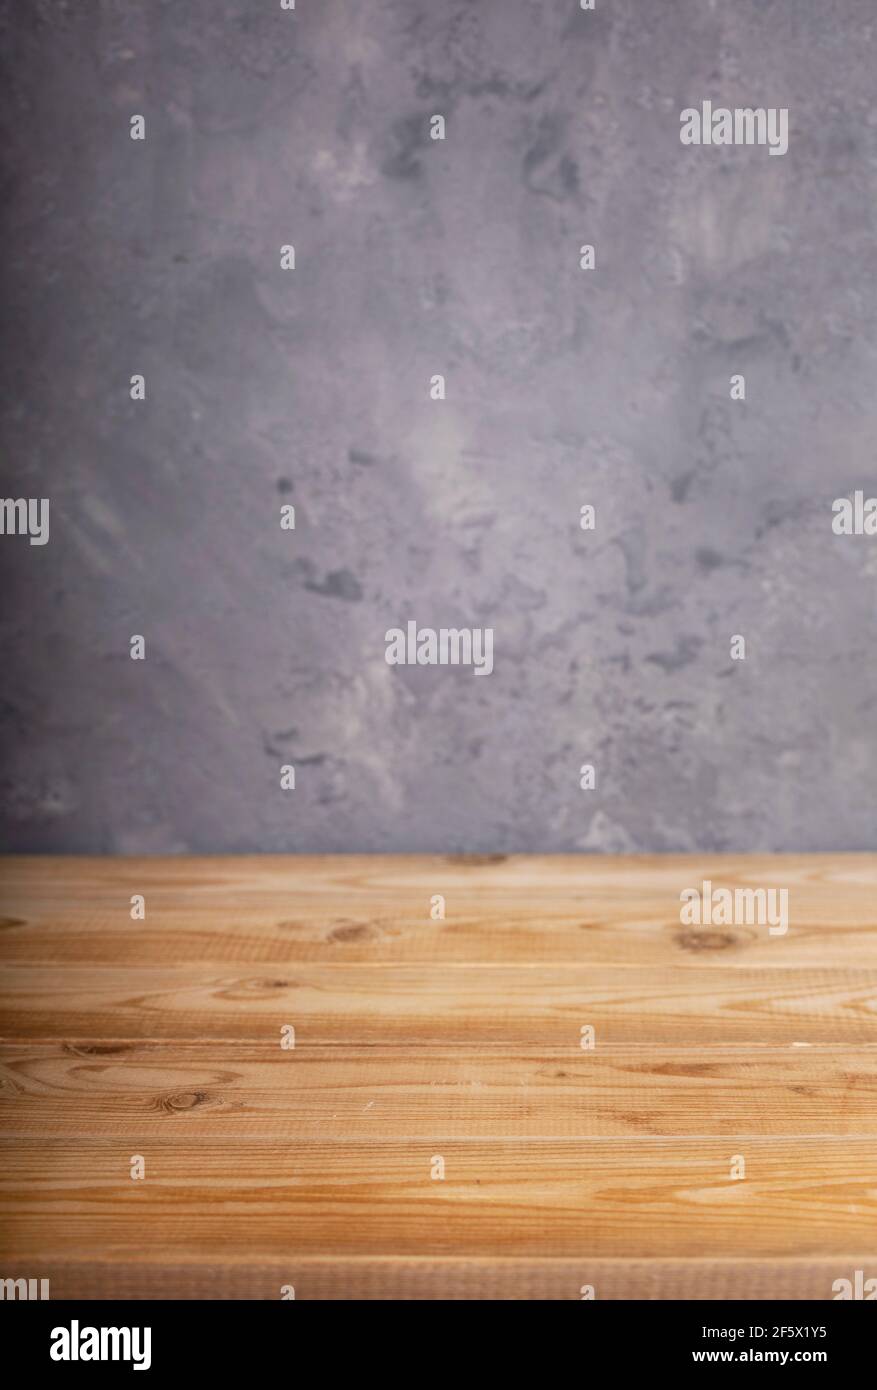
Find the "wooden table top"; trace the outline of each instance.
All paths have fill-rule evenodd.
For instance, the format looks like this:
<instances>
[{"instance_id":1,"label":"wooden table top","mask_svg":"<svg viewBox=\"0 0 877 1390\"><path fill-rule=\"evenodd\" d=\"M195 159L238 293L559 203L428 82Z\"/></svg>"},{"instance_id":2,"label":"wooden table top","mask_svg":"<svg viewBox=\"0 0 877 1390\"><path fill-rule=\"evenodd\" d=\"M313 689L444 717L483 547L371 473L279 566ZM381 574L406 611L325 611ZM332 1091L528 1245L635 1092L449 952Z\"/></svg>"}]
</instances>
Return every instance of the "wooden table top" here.
<instances>
[{"instance_id":1,"label":"wooden table top","mask_svg":"<svg viewBox=\"0 0 877 1390\"><path fill-rule=\"evenodd\" d=\"M656 1298L832 1298L835 1280L877 1277L877 855L781 857L363 856L115 859L24 857L0 860L0 1208L0 1276L50 1278L52 1297L339 1297ZM790 927L782 936L757 923L690 925L680 921L680 892L707 882L725 888L787 887Z\"/></svg>"}]
</instances>

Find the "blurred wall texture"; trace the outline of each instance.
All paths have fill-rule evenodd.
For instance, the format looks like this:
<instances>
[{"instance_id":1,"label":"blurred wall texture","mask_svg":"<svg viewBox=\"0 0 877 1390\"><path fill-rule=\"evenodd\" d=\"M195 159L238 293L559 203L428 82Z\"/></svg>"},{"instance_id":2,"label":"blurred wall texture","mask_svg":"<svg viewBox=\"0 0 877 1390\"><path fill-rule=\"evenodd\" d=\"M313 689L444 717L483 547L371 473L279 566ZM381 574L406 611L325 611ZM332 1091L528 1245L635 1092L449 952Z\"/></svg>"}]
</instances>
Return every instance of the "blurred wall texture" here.
<instances>
[{"instance_id":1,"label":"blurred wall texture","mask_svg":"<svg viewBox=\"0 0 877 1390\"><path fill-rule=\"evenodd\" d=\"M0 839L4 850L94 852L873 849L877 815L877 537L833 534L833 500L877 493L877 11L872 0L595 0L383 0L166 0L3 0L3 496L51 499L49 544L2 535ZM679 112L708 98L716 106L789 108L789 150L776 159L763 147L684 147ZM386 664L385 632L407 624L494 629L494 670ZM745 375L745 402L730 398L733 374ZM131 636L145 637L146 660L130 659ZM595 246L595 269L580 269L581 245ZM746 660L730 659L733 636L745 636ZM145 377L145 400L131 400L131 376ZM596 788L580 787L582 764L595 766ZM145 140L131 140L132 115L145 117ZM296 529L281 529L281 507L292 504ZM285 765L295 765L295 791L279 785ZM431 139L432 116L445 118L445 140ZM584 504L595 507L595 529L579 526ZM282 246L295 246L295 269L281 268ZM430 398L435 375L445 376L446 399Z\"/></svg>"}]
</instances>

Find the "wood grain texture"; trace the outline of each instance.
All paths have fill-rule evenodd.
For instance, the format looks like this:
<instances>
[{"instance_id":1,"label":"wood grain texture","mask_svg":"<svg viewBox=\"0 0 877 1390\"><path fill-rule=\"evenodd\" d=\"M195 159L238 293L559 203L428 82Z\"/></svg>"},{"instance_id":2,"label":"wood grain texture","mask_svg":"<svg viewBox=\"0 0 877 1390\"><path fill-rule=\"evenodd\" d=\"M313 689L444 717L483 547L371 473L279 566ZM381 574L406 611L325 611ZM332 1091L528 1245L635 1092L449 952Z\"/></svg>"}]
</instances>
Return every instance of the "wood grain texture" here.
<instances>
[{"instance_id":1,"label":"wood grain texture","mask_svg":"<svg viewBox=\"0 0 877 1390\"><path fill-rule=\"evenodd\" d=\"M833 1297L832 1284L860 1268L864 1279L877 1277L877 1260L855 1251L829 1257L718 1259L706 1257L683 1259L604 1259L583 1252L574 1258L477 1256L302 1256L293 1252L276 1257L240 1258L226 1251L221 1260L172 1261L161 1255L153 1261L140 1252L132 1260L113 1258L111 1269L113 1297L124 1299L278 1299L283 1286L293 1285L297 1299L367 1300L580 1299L586 1285L601 1299L772 1300L798 1299L823 1300ZM110 1269L92 1260L54 1259L41 1266L55 1298L105 1299Z\"/></svg>"},{"instance_id":2,"label":"wood grain texture","mask_svg":"<svg viewBox=\"0 0 877 1390\"><path fill-rule=\"evenodd\" d=\"M297 1297L579 1297L582 1283L594 1283L598 1297L832 1298L831 1283L858 1268L877 1273L877 856L763 858L345 857L206 859L8 859L0 864L0 1274L52 1277L54 1297L278 1297L281 1283L295 1282ZM756 926L680 927L679 893L707 879L719 886L788 887L791 925L785 937ZM130 920L131 894L146 896L146 921ZM430 898L445 896L446 920L430 920ZM131 1155L144 1155L146 1180L129 1177ZM295 1026L295 1050L280 1048L282 1025ZM596 1029L595 1050L581 1050L582 1025ZM730 1180L733 1156L745 1158L746 1180ZM444 1180L430 1177L435 1157L444 1159Z\"/></svg>"},{"instance_id":3,"label":"wood grain texture","mask_svg":"<svg viewBox=\"0 0 877 1390\"><path fill-rule=\"evenodd\" d=\"M251 1042L279 1040L281 1027L292 1023L301 1042L371 1046L394 1041L404 1045L444 1043L474 1048L495 1043L579 1047L582 1026L593 1026L600 1044L634 1042L701 1046L737 1042L877 1043L877 969L710 970L595 966L451 965L321 964L249 974L197 964L172 968L139 966L34 966L15 963L3 971L0 1009L7 1031L16 1037L209 1039Z\"/></svg>"},{"instance_id":4,"label":"wood grain texture","mask_svg":"<svg viewBox=\"0 0 877 1390\"><path fill-rule=\"evenodd\" d=\"M877 855L655 857L473 856L467 859L437 856L333 856L205 858L52 859L10 858L3 861L0 930L4 960L172 966L196 962L245 968L304 962L550 964L725 967L729 966L874 968L877 961ZM698 930L679 926L679 891L707 880L732 888L778 884L789 888L794 928L782 939L750 925ZM149 932L131 932L127 906L133 891L147 896ZM440 892L450 905L446 921L430 920L429 899Z\"/></svg>"},{"instance_id":5,"label":"wood grain texture","mask_svg":"<svg viewBox=\"0 0 877 1390\"><path fill-rule=\"evenodd\" d=\"M877 1221L875 1139L747 1140L747 1179L729 1182L730 1147L724 1139L642 1139L638 1140L442 1140L446 1179L434 1182L429 1173L437 1149L432 1142L331 1140L214 1144L151 1141L146 1152L147 1178L130 1180L128 1147L103 1141L0 1141L0 1216L20 1258L35 1262L49 1240L54 1254L79 1258L96 1247L129 1259L146 1250L156 1257L217 1259L230 1249L246 1251L257 1232L259 1252L278 1257L293 1245L300 1255L443 1255L564 1256L684 1257L825 1256L836 1250L872 1253Z\"/></svg>"},{"instance_id":6,"label":"wood grain texture","mask_svg":"<svg viewBox=\"0 0 877 1390\"><path fill-rule=\"evenodd\" d=\"M0 1128L5 1135L25 1138L138 1137L180 1141L320 1138L419 1140L524 1137L752 1136L820 1135L830 1115L832 1136L877 1137L877 1049L751 1048L696 1049L607 1047L594 1051L492 1047L479 1052L435 1046L421 1048L301 1046L288 1053L271 1044L116 1042L80 1046L75 1043L7 1044L0 1049Z\"/></svg>"}]
</instances>

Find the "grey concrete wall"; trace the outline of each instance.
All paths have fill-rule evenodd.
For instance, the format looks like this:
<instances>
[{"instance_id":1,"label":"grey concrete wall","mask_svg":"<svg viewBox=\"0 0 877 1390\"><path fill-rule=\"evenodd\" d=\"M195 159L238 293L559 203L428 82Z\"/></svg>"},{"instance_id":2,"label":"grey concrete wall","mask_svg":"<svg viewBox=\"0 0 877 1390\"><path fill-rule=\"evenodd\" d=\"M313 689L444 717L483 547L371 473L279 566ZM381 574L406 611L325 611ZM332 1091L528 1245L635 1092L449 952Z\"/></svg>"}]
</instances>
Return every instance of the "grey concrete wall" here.
<instances>
[{"instance_id":1,"label":"grey concrete wall","mask_svg":"<svg viewBox=\"0 0 877 1390\"><path fill-rule=\"evenodd\" d=\"M598 0L592 14L567 0L300 0L289 14L274 0L10 0L3 2L4 228L3 493L51 498L50 544L2 535L2 847L30 851L527 850L874 849L877 793L877 537L833 535L831 501L858 488L877 494L877 11L872 0ZM496 670L388 667L383 633L413 617L422 625L493 627ZM790 108L790 149L682 147L679 111L702 102ZM432 374L447 375L447 400L429 400ZM597 790L579 789L581 763L596 765ZM131 374L146 375L147 400L129 400ZM146 142L129 139L131 114L146 115ZM129 660L130 635L146 636L147 660ZM578 248L595 244L597 269L579 270ZM730 400L729 378L746 375L746 403ZM581 504L597 507L596 531L579 529ZM445 115L447 140L429 140L429 118ZM296 791L280 790L279 768L296 765ZM296 531L280 530L282 503L296 506ZM296 245L296 270L279 269L282 244ZM731 635L746 636L746 661L730 660Z\"/></svg>"}]
</instances>

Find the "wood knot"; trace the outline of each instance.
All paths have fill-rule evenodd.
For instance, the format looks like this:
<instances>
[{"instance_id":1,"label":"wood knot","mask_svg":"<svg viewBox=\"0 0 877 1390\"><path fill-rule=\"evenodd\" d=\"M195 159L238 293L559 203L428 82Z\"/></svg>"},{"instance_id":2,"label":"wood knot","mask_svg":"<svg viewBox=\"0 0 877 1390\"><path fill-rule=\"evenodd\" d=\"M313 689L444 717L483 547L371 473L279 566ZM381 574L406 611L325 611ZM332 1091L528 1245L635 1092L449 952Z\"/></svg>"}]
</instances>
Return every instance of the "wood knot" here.
<instances>
[{"instance_id":1,"label":"wood knot","mask_svg":"<svg viewBox=\"0 0 877 1390\"><path fill-rule=\"evenodd\" d=\"M329 941L345 943L367 939L372 935L368 924L347 923L340 923L331 930L328 937Z\"/></svg>"},{"instance_id":2,"label":"wood knot","mask_svg":"<svg viewBox=\"0 0 877 1390\"><path fill-rule=\"evenodd\" d=\"M211 1102L211 1095L205 1091L195 1090L179 1092L159 1099L158 1108L169 1113L177 1113L189 1111Z\"/></svg>"},{"instance_id":3,"label":"wood knot","mask_svg":"<svg viewBox=\"0 0 877 1390\"><path fill-rule=\"evenodd\" d=\"M733 933L714 930L697 929L691 931L679 933L676 938L677 944L683 949L696 953L720 950L730 948L737 944L737 940Z\"/></svg>"}]
</instances>

